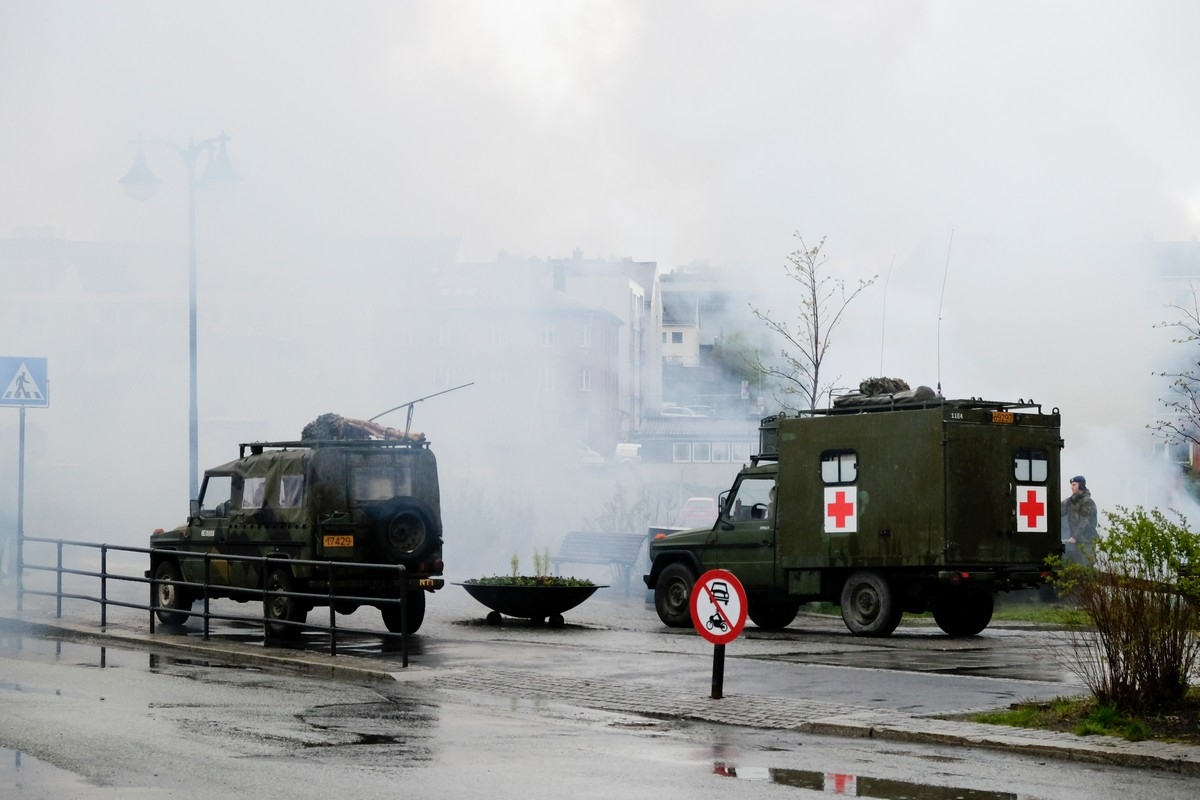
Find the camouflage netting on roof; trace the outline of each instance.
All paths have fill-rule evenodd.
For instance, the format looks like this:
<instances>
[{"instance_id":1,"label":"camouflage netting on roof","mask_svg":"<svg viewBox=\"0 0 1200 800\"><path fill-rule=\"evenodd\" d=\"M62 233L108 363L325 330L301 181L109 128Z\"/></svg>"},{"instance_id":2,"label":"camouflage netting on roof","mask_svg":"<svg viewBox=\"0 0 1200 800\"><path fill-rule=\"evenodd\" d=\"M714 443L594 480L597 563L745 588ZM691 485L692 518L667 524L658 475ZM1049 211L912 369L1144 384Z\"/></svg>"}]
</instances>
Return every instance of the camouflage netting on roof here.
<instances>
[{"instance_id":1,"label":"camouflage netting on roof","mask_svg":"<svg viewBox=\"0 0 1200 800\"><path fill-rule=\"evenodd\" d=\"M859 390L861 394L869 396L884 394L893 394L898 392L911 390L909 385L905 380L890 378L880 377L878 378L869 378L860 382L859 386Z\"/></svg>"},{"instance_id":2,"label":"camouflage netting on roof","mask_svg":"<svg viewBox=\"0 0 1200 800\"><path fill-rule=\"evenodd\" d=\"M394 440L404 440L405 432L368 421L347 418L331 413L325 413L303 427L301 440L364 440L371 439ZM410 431L407 437L409 441L419 442L425 439L424 434Z\"/></svg>"}]
</instances>

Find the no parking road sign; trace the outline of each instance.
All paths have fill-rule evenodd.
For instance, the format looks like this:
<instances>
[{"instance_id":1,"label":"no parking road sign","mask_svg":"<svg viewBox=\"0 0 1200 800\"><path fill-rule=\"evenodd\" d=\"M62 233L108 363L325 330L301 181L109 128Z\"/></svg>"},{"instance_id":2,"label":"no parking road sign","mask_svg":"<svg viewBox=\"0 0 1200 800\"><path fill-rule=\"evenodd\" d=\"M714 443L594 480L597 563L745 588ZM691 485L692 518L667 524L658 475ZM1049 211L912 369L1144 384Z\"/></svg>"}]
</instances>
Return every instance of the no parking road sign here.
<instances>
[{"instance_id":1,"label":"no parking road sign","mask_svg":"<svg viewBox=\"0 0 1200 800\"><path fill-rule=\"evenodd\" d=\"M716 645L723 645L734 640L743 630L747 617L748 605L744 589L737 578L730 572L718 569L707 572L698 580L690 595L690 610L694 626L701 636Z\"/></svg>"},{"instance_id":2,"label":"no parking road sign","mask_svg":"<svg viewBox=\"0 0 1200 800\"><path fill-rule=\"evenodd\" d=\"M748 604L745 591L739 580L730 572L718 569L704 573L692 589L689 601L691 616L696 630L707 640L714 643L713 673L711 698L720 699L723 695L724 650L727 643L733 641L743 630L748 612Z\"/></svg>"}]
</instances>

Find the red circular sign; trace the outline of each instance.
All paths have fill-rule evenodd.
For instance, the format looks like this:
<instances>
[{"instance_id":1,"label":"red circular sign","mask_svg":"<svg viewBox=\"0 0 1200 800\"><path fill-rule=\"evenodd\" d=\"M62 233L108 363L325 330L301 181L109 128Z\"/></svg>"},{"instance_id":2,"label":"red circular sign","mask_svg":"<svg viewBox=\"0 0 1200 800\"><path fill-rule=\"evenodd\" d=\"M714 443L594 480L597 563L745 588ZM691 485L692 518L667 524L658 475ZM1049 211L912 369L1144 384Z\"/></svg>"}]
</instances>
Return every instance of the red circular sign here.
<instances>
[{"instance_id":1,"label":"red circular sign","mask_svg":"<svg viewBox=\"0 0 1200 800\"><path fill-rule=\"evenodd\" d=\"M748 604L745 591L739 580L729 571L717 569L703 574L693 588L690 597L690 608L693 624L700 635L714 644L722 645L732 641L742 632L747 618Z\"/></svg>"}]
</instances>

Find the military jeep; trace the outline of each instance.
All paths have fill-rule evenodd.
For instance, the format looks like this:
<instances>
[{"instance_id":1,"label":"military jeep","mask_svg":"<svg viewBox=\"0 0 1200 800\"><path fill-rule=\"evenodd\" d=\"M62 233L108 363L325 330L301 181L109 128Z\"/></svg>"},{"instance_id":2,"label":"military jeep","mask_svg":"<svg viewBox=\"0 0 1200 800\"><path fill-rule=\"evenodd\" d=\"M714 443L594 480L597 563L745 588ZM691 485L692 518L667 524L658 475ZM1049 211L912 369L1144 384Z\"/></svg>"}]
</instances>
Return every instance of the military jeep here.
<instances>
[{"instance_id":1,"label":"military jeep","mask_svg":"<svg viewBox=\"0 0 1200 800\"><path fill-rule=\"evenodd\" d=\"M376 605L389 632L401 632L401 609L398 603L373 603L369 600L406 598L408 633L418 631L424 618L426 593L443 588L442 529L436 459L422 435L395 439L335 439L242 443L236 460L205 471L199 497L192 502L188 521L173 530L152 533L150 575L162 583L155 583L156 615L166 625L183 625L193 602L203 596L198 588L170 583L176 581L206 585L209 598L230 598L242 602L263 598L268 634L294 635L312 607L333 605L339 613L352 613L361 605ZM312 598L265 594L261 591L311 593ZM270 557L268 561L225 558L221 556ZM403 565L404 571L386 569L376 565Z\"/></svg>"}]
</instances>

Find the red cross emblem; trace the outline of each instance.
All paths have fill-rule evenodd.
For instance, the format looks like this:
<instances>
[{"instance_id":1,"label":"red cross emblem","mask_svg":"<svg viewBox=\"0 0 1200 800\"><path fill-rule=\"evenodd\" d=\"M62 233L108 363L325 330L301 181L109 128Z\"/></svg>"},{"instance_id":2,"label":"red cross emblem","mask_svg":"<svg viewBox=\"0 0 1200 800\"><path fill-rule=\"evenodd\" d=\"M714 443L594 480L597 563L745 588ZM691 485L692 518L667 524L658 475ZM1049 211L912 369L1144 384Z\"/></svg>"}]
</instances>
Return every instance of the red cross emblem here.
<instances>
[{"instance_id":1,"label":"red cross emblem","mask_svg":"<svg viewBox=\"0 0 1200 800\"><path fill-rule=\"evenodd\" d=\"M1046 495L1047 489L1043 486L1018 486L1016 494L1017 532L1046 532L1048 528L1048 521Z\"/></svg>"},{"instance_id":2,"label":"red cross emblem","mask_svg":"<svg viewBox=\"0 0 1200 800\"><path fill-rule=\"evenodd\" d=\"M825 532L857 532L856 495L853 487L825 487Z\"/></svg>"}]
</instances>

